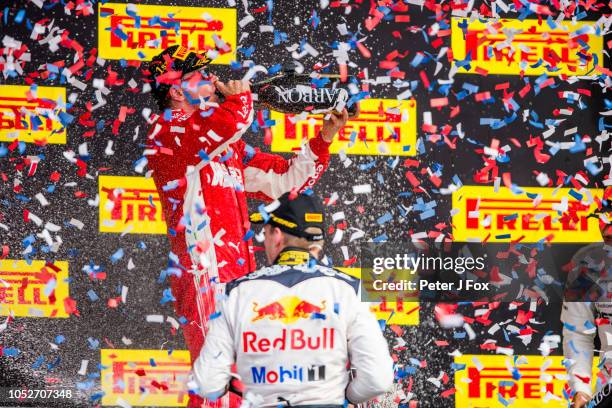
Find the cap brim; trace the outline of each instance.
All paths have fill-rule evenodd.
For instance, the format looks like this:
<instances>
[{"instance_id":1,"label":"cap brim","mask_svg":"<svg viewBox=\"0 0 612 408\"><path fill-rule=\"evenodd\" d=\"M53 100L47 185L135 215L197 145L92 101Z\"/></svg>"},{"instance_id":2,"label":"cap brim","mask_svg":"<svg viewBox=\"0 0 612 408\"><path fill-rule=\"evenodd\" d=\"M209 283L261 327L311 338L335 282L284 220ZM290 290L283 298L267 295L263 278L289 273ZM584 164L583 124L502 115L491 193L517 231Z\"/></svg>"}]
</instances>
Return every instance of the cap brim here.
<instances>
[{"instance_id":1,"label":"cap brim","mask_svg":"<svg viewBox=\"0 0 612 408\"><path fill-rule=\"evenodd\" d=\"M261 213L252 213L249 218L251 223L259 224L264 222L263 217Z\"/></svg>"}]
</instances>

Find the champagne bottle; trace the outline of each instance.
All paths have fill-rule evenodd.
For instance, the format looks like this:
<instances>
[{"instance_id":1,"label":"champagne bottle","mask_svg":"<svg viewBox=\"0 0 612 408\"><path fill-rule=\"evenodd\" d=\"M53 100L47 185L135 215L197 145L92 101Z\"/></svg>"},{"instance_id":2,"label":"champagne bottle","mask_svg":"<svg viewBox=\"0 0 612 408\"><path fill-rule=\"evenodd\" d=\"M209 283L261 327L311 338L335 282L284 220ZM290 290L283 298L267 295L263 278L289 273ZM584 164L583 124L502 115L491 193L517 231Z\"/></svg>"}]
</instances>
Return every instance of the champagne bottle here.
<instances>
[{"instance_id":1,"label":"champagne bottle","mask_svg":"<svg viewBox=\"0 0 612 408\"><path fill-rule=\"evenodd\" d=\"M353 103L350 107L346 106L350 97L348 89L339 85L339 81L331 82L331 86L317 88L312 85L312 81L309 75L287 71L251 85L251 91L257 95L254 105L256 109L265 108L286 114L298 114L304 111L315 114L320 113L326 113L331 111L340 112L346 107L351 118L357 115L357 104ZM339 79L339 75L321 75L325 77Z\"/></svg>"}]
</instances>

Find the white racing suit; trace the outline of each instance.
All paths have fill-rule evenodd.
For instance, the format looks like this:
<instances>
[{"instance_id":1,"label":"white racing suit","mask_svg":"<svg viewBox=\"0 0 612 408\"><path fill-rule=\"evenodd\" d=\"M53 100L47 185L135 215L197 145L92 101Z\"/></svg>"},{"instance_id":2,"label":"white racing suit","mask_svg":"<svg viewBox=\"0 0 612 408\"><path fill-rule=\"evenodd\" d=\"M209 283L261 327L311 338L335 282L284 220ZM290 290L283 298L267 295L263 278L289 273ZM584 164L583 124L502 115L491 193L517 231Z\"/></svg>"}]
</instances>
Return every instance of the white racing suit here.
<instances>
[{"instance_id":1,"label":"white racing suit","mask_svg":"<svg viewBox=\"0 0 612 408\"><path fill-rule=\"evenodd\" d=\"M374 316L359 295L359 281L355 278L317 263L304 249L286 248L279 256L275 264L252 273L227 284L226 297L220 303L216 317L210 320L211 326L201 353L193 368L193 376L200 394L214 399L223 394L230 379L230 369L234 362L245 388L245 397L260 401L256 405L274 407L281 405L342 405L346 399L353 403L363 402L389 391L393 383L393 364L386 341ZM349 364L355 375L351 381L347 368Z\"/></svg>"},{"instance_id":2,"label":"white racing suit","mask_svg":"<svg viewBox=\"0 0 612 408\"><path fill-rule=\"evenodd\" d=\"M597 381L597 390L610 381L610 374L612 370L612 248L601 242L589 245L578 251L572 259L574 266L568 280L568 287L579 288L584 288L590 285L589 293L582 296L582 300L574 299L568 300L567 294L562 308L561 319L563 326L563 345L564 355L568 362L569 385L575 392L583 392L592 397L594 381ZM597 379L592 378L593 372L594 339L597 332L601 343L600 362Z\"/></svg>"}]
</instances>

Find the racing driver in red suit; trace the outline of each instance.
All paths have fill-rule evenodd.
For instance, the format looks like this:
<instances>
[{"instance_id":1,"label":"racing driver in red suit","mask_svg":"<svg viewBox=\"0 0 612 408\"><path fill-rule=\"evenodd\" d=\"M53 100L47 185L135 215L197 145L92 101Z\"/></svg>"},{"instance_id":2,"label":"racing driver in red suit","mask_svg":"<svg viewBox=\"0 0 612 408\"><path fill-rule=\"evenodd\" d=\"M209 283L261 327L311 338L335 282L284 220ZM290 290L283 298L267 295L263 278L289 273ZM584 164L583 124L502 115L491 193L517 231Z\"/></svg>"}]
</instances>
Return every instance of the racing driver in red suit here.
<instances>
[{"instance_id":1,"label":"racing driver in red suit","mask_svg":"<svg viewBox=\"0 0 612 408\"><path fill-rule=\"evenodd\" d=\"M207 322L215 311L215 297L223 291L223 284L256 270L247 207L247 197L270 201L291 190L302 191L313 186L328 165L330 144L334 136L348 119L347 111L332 115L324 122L321 132L302 147L301 151L288 160L281 156L259 152L240 139L252 122L254 112L249 84L244 81L229 81L225 83L207 72L209 58L175 44L154 58L149 65L153 92L161 111L149 131L145 156L160 196L171 246L169 274L176 312L183 323L182 329L193 362L198 356L207 330ZM225 407L238 407L240 399L235 394L229 393L210 406ZM189 407L201 407L202 399L190 394ZM218 90L223 96L223 102L214 93Z\"/></svg>"}]
</instances>

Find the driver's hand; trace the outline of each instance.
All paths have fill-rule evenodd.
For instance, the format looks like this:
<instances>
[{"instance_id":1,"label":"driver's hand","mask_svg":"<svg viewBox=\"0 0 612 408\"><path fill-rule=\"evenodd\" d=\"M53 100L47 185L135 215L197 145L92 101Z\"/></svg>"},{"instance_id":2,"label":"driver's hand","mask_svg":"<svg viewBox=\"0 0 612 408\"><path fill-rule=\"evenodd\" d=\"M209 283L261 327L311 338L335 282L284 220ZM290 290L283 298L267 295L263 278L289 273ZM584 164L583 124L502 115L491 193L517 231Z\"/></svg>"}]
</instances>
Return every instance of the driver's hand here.
<instances>
[{"instance_id":1,"label":"driver's hand","mask_svg":"<svg viewBox=\"0 0 612 408\"><path fill-rule=\"evenodd\" d=\"M238 80L231 80L226 83L222 82L218 80L213 82L216 88L225 96L235 95L250 91L250 86L248 81Z\"/></svg>"},{"instance_id":2,"label":"driver's hand","mask_svg":"<svg viewBox=\"0 0 612 408\"><path fill-rule=\"evenodd\" d=\"M573 398L573 403L572 407L575 408L582 408L586 407L591 398L590 397L590 396L585 393L581 392L576 392Z\"/></svg>"}]
</instances>

